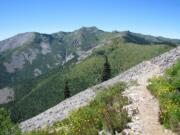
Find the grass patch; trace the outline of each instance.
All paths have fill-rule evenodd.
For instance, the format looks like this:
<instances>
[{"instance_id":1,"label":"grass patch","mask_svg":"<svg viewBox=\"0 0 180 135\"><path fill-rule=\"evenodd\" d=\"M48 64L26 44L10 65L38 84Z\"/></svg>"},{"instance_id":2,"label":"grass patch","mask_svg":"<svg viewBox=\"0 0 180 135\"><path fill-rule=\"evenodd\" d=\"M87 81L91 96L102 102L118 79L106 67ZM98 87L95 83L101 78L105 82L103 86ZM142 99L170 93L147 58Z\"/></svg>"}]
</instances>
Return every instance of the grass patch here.
<instances>
[{"instance_id":1,"label":"grass patch","mask_svg":"<svg viewBox=\"0 0 180 135\"><path fill-rule=\"evenodd\" d=\"M124 83L119 83L114 86L104 90L97 94L96 98L88 105L72 112L70 115L70 117L62 121L56 123L51 127L39 131L35 131L25 134L28 135L51 135L49 134L58 135L97 135L99 131L103 130L107 130L113 134L115 134L115 131L121 132L125 127L125 126L130 120L126 111L122 109L124 105L128 104L128 99L122 96L122 92L125 88L126 87Z\"/></svg>"},{"instance_id":2,"label":"grass patch","mask_svg":"<svg viewBox=\"0 0 180 135\"><path fill-rule=\"evenodd\" d=\"M161 110L159 119L161 123L162 124L167 128L168 128L174 131L175 132L180 133L180 88L180 61L178 61L174 66L167 70L164 76L160 77L155 77L151 79L150 80L151 84L148 87L152 93L159 101Z\"/></svg>"}]
</instances>

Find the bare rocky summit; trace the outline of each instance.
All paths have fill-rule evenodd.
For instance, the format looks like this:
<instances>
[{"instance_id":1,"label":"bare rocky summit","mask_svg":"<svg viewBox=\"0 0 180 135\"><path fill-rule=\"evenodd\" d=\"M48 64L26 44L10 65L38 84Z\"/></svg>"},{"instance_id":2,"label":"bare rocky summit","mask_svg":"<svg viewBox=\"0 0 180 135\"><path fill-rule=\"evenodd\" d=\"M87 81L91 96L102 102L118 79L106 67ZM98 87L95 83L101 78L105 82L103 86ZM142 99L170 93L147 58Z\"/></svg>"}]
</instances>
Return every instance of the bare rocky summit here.
<instances>
[{"instance_id":1,"label":"bare rocky summit","mask_svg":"<svg viewBox=\"0 0 180 135\"><path fill-rule=\"evenodd\" d=\"M9 49L13 49L21 46L25 43L29 41L29 42L32 41L35 35L33 32L29 32L25 33L19 34L11 38L4 40L0 42L0 52L1 52L5 51Z\"/></svg>"}]
</instances>

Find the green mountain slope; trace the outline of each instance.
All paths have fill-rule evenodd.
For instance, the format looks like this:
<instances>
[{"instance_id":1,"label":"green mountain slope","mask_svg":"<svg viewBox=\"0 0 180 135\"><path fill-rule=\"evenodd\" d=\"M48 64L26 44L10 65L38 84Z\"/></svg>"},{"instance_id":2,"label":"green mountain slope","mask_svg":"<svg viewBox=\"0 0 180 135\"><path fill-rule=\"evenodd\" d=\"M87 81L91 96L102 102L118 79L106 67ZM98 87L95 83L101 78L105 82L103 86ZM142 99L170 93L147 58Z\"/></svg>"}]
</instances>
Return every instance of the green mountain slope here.
<instances>
[{"instance_id":1,"label":"green mountain slope","mask_svg":"<svg viewBox=\"0 0 180 135\"><path fill-rule=\"evenodd\" d=\"M0 42L0 88L20 82L27 79L31 79L46 73L50 70L64 64L73 58L77 58L81 57L84 53L97 46L110 42L110 40L114 38L118 38L125 42L129 42L143 45L150 44L164 44L175 45L180 44L180 40L164 38L162 37L157 37L129 32L130 31L120 32L106 32L99 29L95 27L83 27L79 29L72 32L59 32L51 34L43 34L35 32L29 32L17 35L11 38L4 40Z\"/></svg>"},{"instance_id":2,"label":"green mountain slope","mask_svg":"<svg viewBox=\"0 0 180 135\"><path fill-rule=\"evenodd\" d=\"M145 35L137 33L133 33L128 31L126 33L125 31L124 39L129 42L131 42L139 44L168 44L172 45L179 44L179 40L175 39L171 39L158 36L160 37L157 37L149 35Z\"/></svg>"},{"instance_id":3,"label":"green mountain slope","mask_svg":"<svg viewBox=\"0 0 180 135\"><path fill-rule=\"evenodd\" d=\"M85 27L80 29L73 32L60 32L52 34L29 33L25 33L17 35L9 39L0 42L0 70L2 71L0 74L0 87L4 87L13 83L27 79L34 78L45 73L50 70L56 67L65 63L75 57L79 57L80 54L98 45L106 40L108 36L111 37L111 33L101 31L94 27L86 28Z\"/></svg>"},{"instance_id":4,"label":"green mountain slope","mask_svg":"<svg viewBox=\"0 0 180 135\"><path fill-rule=\"evenodd\" d=\"M79 64L75 64L76 59L71 60L71 61L63 66L52 70L48 73L37 78L32 80L28 80L17 84L13 86L15 89L16 97L15 101L6 105L11 111L12 117L14 121L21 121L29 118L53 106L58 103L64 99L63 94L64 82L65 78L69 80L71 95L73 95L87 88L96 84L100 83L101 81L102 68L104 60L104 53L108 56L111 66L112 72L112 77L145 60L147 60L173 48L173 46L167 45L159 44L153 45L146 44L144 45L140 45L132 43L128 43L124 42L121 38L117 37L118 38L113 38L110 42L101 47L94 50L92 55Z\"/></svg>"}]
</instances>

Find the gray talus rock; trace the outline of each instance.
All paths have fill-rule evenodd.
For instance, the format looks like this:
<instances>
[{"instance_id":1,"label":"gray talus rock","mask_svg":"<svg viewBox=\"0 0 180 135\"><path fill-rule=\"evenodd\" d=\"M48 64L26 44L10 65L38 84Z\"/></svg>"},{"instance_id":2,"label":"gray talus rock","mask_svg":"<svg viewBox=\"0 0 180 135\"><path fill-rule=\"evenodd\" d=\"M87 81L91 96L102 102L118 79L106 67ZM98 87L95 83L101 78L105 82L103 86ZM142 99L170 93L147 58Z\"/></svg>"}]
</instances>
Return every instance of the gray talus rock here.
<instances>
[{"instance_id":1,"label":"gray talus rock","mask_svg":"<svg viewBox=\"0 0 180 135\"><path fill-rule=\"evenodd\" d=\"M5 67L7 71L7 72L12 73L16 72L15 71L23 68L26 62L29 62L31 65L34 59L35 60L39 51L38 49L33 49L29 48L28 51L24 52L22 52L19 54L18 52L14 52L14 53L11 57L9 61L3 63L3 64Z\"/></svg>"},{"instance_id":2,"label":"gray talus rock","mask_svg":"<svg viewBox=\"0 0 180 135\"><path fill-rule=\"evenodd\" d=\"M6 87L2 89L0 89L0 104L8 103L9 102L13 100L14 96L14 90L12 88Z\"/></svg>"},{"instance_id":3,"label":"gray talus rock","mask_svg":"<svg viewBox=\"0 0 180 135\"><path fill-rule=\"evenodd\" d=\"M42 49L41 52L43 55L47 55L45 54L51 53L51 48L49 44L44 42L43 41L40 45Z\"/></svg>"},{"instance_id":4,"label":"gray talus rock","mask_svg":"<svg viewBox=\"0 0 180 135\"><path fill-rule=\"evenodd\" d=\"M34 69L34 76L36 77L42 74L42 72L39 68L35 68L37 69Z\"/></svg>"}]
</instances>

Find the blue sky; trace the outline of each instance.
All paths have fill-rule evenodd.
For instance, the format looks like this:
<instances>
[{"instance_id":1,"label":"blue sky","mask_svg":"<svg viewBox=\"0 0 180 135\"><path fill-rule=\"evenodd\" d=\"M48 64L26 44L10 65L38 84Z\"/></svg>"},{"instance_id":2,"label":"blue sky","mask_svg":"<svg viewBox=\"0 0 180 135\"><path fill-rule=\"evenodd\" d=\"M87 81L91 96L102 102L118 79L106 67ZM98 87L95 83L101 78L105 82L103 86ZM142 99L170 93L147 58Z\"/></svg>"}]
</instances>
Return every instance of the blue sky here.
<instances>
[{"instance_id":1,"label":"blue sky","mask_svg":"<svg viewBox=\"0 0 180 135\"><path fill-rule=\"evenodd\" d=\"M45 33L53 33L59 31L72 31L79 28L83 26L96 26L101 29L108 31L117 30L121 31L128 30L132 31L146 34L157 35L174 38L180 38L180 0L0 0L0 40L10 37L18 33L33 31Z\"/></svg>"}]
</instances>

